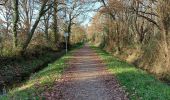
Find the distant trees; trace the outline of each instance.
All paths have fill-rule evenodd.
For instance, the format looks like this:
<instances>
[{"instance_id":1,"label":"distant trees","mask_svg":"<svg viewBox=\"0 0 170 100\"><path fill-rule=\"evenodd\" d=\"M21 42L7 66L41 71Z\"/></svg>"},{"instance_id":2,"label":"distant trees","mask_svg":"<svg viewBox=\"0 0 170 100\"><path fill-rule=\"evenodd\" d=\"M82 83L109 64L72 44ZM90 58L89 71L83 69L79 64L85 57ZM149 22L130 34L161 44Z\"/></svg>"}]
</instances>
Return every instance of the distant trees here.
<instances>
[{"instance_id":1,"label":"distant trees","mask_svg":"<svg viewBox=\"0 0 170 100\"><path fill-rule=\"evenodd\" d=\"M86 32L85 28L78 24L74 24L72 27L72 32L70 38L70 40L71 44L75 44L80 42L84 42L86 38Z\"/></svg>"},{"instance_id":2,"label":"distant trees","mask_svg":"<svg viewBox=\"0 0 170 100\"><path fill-rule=\"evenodd\" d=\"M74 0L69 0L71 1L66 1L65 16L65 24L66 22L65 27L66 25L65 32L67 32L69 34L68 39L69 40L67 40L70 45L70 38L72 31L71 33L72 29L72 26L76 23L76 19L78 19L80 17L84 16L89 12L94 10L93 5L96 3L92 1Z\"/></svg>"}]
</instances>

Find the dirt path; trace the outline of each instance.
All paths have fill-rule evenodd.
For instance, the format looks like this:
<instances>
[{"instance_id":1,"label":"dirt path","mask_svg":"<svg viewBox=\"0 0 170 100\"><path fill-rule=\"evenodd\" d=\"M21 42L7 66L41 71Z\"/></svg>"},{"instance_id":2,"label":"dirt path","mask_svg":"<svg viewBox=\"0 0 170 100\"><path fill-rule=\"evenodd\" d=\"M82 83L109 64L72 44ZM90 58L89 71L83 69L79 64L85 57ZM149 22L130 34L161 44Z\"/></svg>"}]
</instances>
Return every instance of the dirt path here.
<instances>
[{"instance_id":1,"label":"dirt path","mask_svg":"<svg viewBox=\"0 0 170 100\"><path fill-rule=\"evenodd\" d=\"M64 73L60 81L57 81L56 84L51 92L44 93L45 96L47 100L128 100L127 95L126 97L125 93L119 85L114 76L110 74L107 70L105 66L93 50L91 50L87 45L80 49L74 52L73 57L69 62L69 66L70 66Z\"/></svg>"}]
</instances>

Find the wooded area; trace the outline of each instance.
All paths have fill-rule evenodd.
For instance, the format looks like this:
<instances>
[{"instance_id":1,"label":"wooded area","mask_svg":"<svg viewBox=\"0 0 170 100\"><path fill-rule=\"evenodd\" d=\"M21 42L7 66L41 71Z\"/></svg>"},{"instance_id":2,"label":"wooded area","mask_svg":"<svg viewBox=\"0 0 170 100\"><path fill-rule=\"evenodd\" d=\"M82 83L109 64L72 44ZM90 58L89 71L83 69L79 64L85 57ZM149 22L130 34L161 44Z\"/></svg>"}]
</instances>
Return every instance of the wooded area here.
<instances>
[{"instance_id":1,"label":"wooded area","mask_svg":"<svg viewBox=\"0 0 170 100\"><path fill-rule=\"evenodd\" d=\"M161 78L170 79L170 31L170 0L106 0L108 1L102 0L103 6L100 10L94 17L88 29L88 36L91 42L107 50L112 53L116 56L127 61L135 64L136 66L146 70L157 75Z\"/></svg>"},{"instance_id":2,"label":"wooded area","mask_svg":"<svg viewBox=\"0 0 170 100\"><path fill-rule=\"evenodd\" d=\"M78 33L84 35L85 33L85 29L79 24L78 20L76 20L80 15L82 16L91 8L87 9L86 9L89 2L74 1L54 0L5 0L1 1L1 8L0 6L1 15L1 55L4 56L11 52L12 53L18 53L22 54L25 53L27 48L32 48L33 46L50 47L52 46L56 48L60 48L62 42L64 42L62 33L63 34L66 32L70 34L72 30L72 26L77 27L77 31L78 29L82 30L82 31ZM68 41L71 44L70 36L69 34ZM36 42L38 43L39 40L39 44L34 43Z\"/></svg>"}]
</instances>

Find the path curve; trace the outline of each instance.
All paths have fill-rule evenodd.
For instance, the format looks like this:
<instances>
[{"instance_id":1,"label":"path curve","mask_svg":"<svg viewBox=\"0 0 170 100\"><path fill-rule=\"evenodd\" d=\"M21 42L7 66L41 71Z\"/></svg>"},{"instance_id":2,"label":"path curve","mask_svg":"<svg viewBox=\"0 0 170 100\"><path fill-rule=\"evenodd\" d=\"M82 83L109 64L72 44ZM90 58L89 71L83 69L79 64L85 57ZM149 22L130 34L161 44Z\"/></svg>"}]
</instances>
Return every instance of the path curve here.
<instances>
[{"instance_id":1,"label":"path curve","mask_svg":"<svg viewBox=\"0 0 170 100\"><path fill-rule=\"evenodd\" d=\"M102 61L93 50L90 49L88 45L85 45L84 47L74 52L73 56L69 62L69 66L70 66L64 73L60 80L56 82L56 85L54 85L53 90L50 92L44 93L45 98L48 100L128 100L128 99L124 90L121 88L116 79L106 68Z\"/></svg>"}]
</instances>

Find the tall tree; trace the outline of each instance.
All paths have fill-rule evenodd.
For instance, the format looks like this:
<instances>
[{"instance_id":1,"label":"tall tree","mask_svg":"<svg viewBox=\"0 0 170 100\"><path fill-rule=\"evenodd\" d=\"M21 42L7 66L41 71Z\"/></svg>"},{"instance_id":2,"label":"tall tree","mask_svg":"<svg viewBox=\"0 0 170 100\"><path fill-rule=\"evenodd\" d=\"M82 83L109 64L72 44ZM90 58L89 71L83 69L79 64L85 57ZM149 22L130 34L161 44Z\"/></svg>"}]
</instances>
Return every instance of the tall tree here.
<instances>
[{"instance_id":1,"label":"tall tree","mask_svg":"<svg viewBox=\"0 0 170 100\"><path fill-rule=\"evenodd\" d=\"M58 34L57 36L58 32L58 25L57 21L58 19L57 15L58 9L58 0L54 0L53 13L53 27L54 39L54 43L57 43L58 41Z\"/></svg>"},{"instance_id":2,"label":"tall tree","mask_svg":"<svg viewBox=\"0 0 170 100\"><path fill-rule=\"evenodd\" d=\"M66 2L65 11L65 20L66 26L65 24L66 28L65 30L68 34L68 38L67 39L69 45L70 43L70 38L72 30L72 24L73 26L76 22L75 21L75 19L78 19L81 15L81 17L86 15L89 11L93 11L94 10L93 6L94 7L95 2L91 1L86 1L74 0L70 0L72 1L68 1Z\"/></svg>"},{"instance_id":3,"label":"tall tree","mask_svg":"<svg viewBox=\"0 0 170 100\"><path fill-rule=\"evenodd\" d=\"M28 33L28 37L23 45L21 53L24 53L28 46L32 38L36 28L37 28L38 25L42 16L52 7L52 3L50 1L50 5L49 3L47 7L48 0L44 0L46 1L42 1L42 3L41 8L37 17L31 29Z\"/></svg>"},{"instance_id":4,"label":"tall tree","mask_svg":"<svg viewBox=\"0 0 170 100\"><path fill-rule=\"evenodd\" d=\"M13 21L13 36L14 34L13 39L13 47L17 47L18 43L18 39L17 35L18 35L17 29L18 27L19 13L18 7L19 5L19 0L14 0L13 3L13 9L14 7L13 15L14 13L13 18L14 16Z\"/></svg>"}]
</instances>

